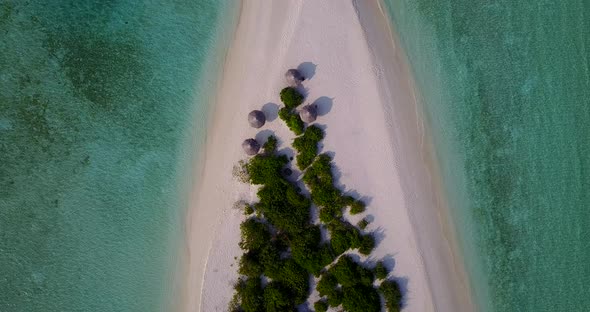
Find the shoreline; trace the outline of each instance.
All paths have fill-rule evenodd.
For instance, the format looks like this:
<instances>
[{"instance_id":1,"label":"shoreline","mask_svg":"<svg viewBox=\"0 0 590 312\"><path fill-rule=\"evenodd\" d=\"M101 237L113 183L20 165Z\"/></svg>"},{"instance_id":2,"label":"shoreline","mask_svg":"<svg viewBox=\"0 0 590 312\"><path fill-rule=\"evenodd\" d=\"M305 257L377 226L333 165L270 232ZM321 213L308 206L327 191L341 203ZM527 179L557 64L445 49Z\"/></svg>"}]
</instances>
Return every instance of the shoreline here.
<instances>
[{"instance_id":1,"label":"shoreline","mask_svg":"<svg viewBox=\"0 0 590 312\"><path fill-rule=\"evenodd\" d=\"M309 93L307 100L324 99L330 106L327 113L319 117L317 123L326 127L328 134L322 151L334 152L336 165L342 169L338 184L371 196L366 215L375 218L369 229L383 236L375 252L376 258L389 257L394 275L406 281L406 311L473 311L468 287L459 288L453 279L462 268L458 263L451 228L447 225L441 200L442 192L431 179L438 179L425 130L420 118L409 71L401 50L398 51L391 28L383 29L386 15L377 5L360 6L356 1L345 3L327 1L331 3L274 3L267 5L251 2L241 3L238 23L223 66L221 81L215 97L217 102L211 111L212 116L201 165L199 184L193 189L187 217L187 284L183 294L184 311L224 311L233 293L232 284L238 276L235 257L241 254L239 247L239 225L243 218L242 212L231 208L234 202L241 199L252 201L256 198L255 189L236 181L231 175L232 166L244 157L240 145L244 138L255 137L262 142L272 132L285 143L293 137L280 121L269 118L269 123L259 131L248 127L245 116L252 109L258 109L269 103L279 104L278 91L284 84L282 74L286 69L309 61L317 68L305 85ZM418 195L433 191L430 204L419 201ZM389 41L379 48L380 38L388 37ZM392 62L378 62L393 54ZM416 177L415 172L421 172L423 177ZM340 28L343 21L351 23ZM428 205L419 212L412 211ZM437 265L444 258L442 267Z\"/></svg>"},{"instance_id":2,"label":"shoreline","mask_svg":"<svg viewBox=\"0 0 590 312\"><path fill-rule=\"evenodd\" d=\"M400 163L406 163L412 159L411 155L420 155L421 161L424 166L422 177L425 183L429 184L434 196L430 200L431 205L415 205L409 212L415 234L419 241L419 247L423 250L427 246L432 249L439 248L438 252L429 254L429 259L421 252L422 259L426 269L430 287L433 291L436 310L476 311L476 307L474 303L468 276L454 223L450 214L450 210L443 186L442 176L438 167L430 128L424 117L424 108L419 100L419 91L416 87L408 60L399 38L384 7L383 0L379 0L376 5L368 5L364 10L374 10L366 13L367 18L377 15L381 18L374 20L368 19L368 22L380 20L382 24L363 28L382 28L380 35L388 34L389 40L368 39L370 47L380 44L388 44L390 48L376 49L374 57L376 64L380 60L395 59L400 71L404 73L405 81L412 105L415 111L413 124L406 125L406 129L413 128L420 137L419 145L413 153L405 153L411 157L405 157ZM440 227L439 231L443 236L429 237L420 233L418 224L430 221L432 227ZM401 78L392 73L385 73L382 90L388 90L386 83L395 84ZM442 258L445 262L443 268L435 269ZM435 244L438 238L442 238L445 244ZM392 106L390 112L392 116L397 107ZM399 140L407 139L409 136L398 136ZM361 5L364 1L355 1ZM364 14L359 11L359 18ZM395 136L392 131L392 141ZM397 108L404 109L398 104ZM366 34L370 38L370 31ZM428 206L435 209L428 210ZM431 183L425 181L431 179ZM436 215L436 218L428 218Z\"/></svg>"},{"instance_id":3,"label":"shoreline","mask_svg":"<svg viewBox=\"0 0 590 312\"><path fill-rule=\"evenodd\" d=\"M192 164L190 173L185 179L189 186L187 190L185 217L183 227L185 238L180 250L179 262L181 263L174 279L180 294L177 298L181 302L172 305L172 311L187 310L195 300L199 301L200 292L197 292L197 298L193 297L189 291L199 286L191 284L191 275L202 275L206 264L202 262L202 253L198 253L197 260L203 265L201 270L199 265L195 266L193 262L195 256L190 251L200 250L207 245L206 240L203 245L195 244L195 240L190 237L193 226L200 226L201 222L195 222L196 216L202 216L195 207L196 197L204 182L204 173L207 161L207 151L211 145L210 134L215 124L215 120L218 100L225 74L228 56L233 43L241 14L241 2L232 7L228 7L226 14L237 15L237 20L229 24L220 26L219 35L217 42L209 53L213 59L218 58L220 62L207 61L206 69L216 72L214 79L204 78L197 84L197 88L202 89L214 87L216 90L205 91L204 100L208 103L205 134L201 139L197 138L193 132L187 140L194 146L197 140L201 140L201 147L192 156ZM224 51L223 56L214 56L219 53Z\"/></svg>"}]
</instances>

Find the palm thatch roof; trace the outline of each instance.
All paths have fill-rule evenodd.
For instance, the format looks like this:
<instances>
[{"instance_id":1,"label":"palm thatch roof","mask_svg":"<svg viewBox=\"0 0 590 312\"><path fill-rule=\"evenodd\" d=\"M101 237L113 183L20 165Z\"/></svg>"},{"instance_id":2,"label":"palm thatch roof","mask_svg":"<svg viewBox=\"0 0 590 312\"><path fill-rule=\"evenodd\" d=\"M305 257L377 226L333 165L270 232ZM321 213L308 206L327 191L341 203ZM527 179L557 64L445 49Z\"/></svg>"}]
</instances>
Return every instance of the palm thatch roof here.
<instances>
[{"instance_id":1,"label":"palm thatch roof","mask_svg":"<svg viewBox=\"0 0 590 312\"><path fill-rule=\"evenodd\" d=\"M266 120L265 114L261 111L257 110L252 110L248 115L248 121L250 125L251 126L255 128L259 128L263 126L265 124Z\"/></svg>"},{"instance_id":2,"label":"palm thatch roof","mask_svg":"<svg viewBox=\"0 0 590 312\"><path fill-rule=\"evenodd\" d=\"M242 144L242 148L243 148L245 153L250 156L255 155L259 152L261 146L260 145L255 139L251 138L250 139L246 139Z\"/></svg>"},{"instance_id":3,"label":"palm thatch roof","mask_svg":"<svg viewBox=\"0 0 590 312\"><path fill-rule=\"evenodd\" d=\"M290 69L285 73L285 77L287 81L287 83L291 86L295 86L299 84L306 79L305 78L297 69Z\"/></svg>"},{"instance_id":4,"label":"palm thatch roof","mask_svg":"<svg viewBox=\"0 0 590 312\"><path fill-rule=\"evenodd\" d=\"M317 118L317 105L313 104L309 104L307 105L302 107L299 113L300 117L304 122L309 123L314 122Z\"/></svg>"}]
</instances>

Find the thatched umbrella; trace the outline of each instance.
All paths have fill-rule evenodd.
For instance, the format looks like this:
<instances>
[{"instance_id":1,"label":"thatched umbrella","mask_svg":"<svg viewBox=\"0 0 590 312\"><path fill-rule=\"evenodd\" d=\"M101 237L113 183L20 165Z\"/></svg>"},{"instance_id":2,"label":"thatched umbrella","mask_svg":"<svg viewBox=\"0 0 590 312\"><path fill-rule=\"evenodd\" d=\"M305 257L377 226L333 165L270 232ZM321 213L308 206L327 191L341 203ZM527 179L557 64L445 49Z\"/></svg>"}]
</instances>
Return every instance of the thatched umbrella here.
<instances>
[{"instance_id":1,"label":"thatched umbrella","mask_svg":"<svg viewBox=\"0 0 590 312\"><path fill-rule=\"evenodd\" d=\"M248 121L250 125L251 126L255 128L259 128L263 126L266 122L266 118L263 112L258 110L252 110L248 115Z\"/></svg>"},{"instance_id":2,"label":"thatched umbrella","mask_svg":"<svg viewBox=\"0 0 590 312\"><path fill-rule=\"evenodd\" d=\"M300 84L303 80L304 82L305 78L298 70L294 69L290 69L285 73L285 77L289 85L294 86Z\"/></svg>"},{"instance_id":3,"label":"thatched umbrella","mask_svg":"<svg viewBox=\"0 0 590 312\"><path fill-rule=\"evenodd\" d=\"M304 122L309 123L313 122L316 120L317 116L317 106L314 104L310 104L301 108L300 112L299 113L300 117Z\"/></svg>"},{"instance_id":4,"label":"thatched umbrella","mask_svg":"<svg viewBox=\"0 0 590 312\"><path fill-rule=\"evenodd\" d=\"M249 156L255 155L259 152L260 148L260 145L255 139L251 138L250 139L246 139L242 144L242 147L247 155L251 155Z\"/></svg>"}]
</instances>

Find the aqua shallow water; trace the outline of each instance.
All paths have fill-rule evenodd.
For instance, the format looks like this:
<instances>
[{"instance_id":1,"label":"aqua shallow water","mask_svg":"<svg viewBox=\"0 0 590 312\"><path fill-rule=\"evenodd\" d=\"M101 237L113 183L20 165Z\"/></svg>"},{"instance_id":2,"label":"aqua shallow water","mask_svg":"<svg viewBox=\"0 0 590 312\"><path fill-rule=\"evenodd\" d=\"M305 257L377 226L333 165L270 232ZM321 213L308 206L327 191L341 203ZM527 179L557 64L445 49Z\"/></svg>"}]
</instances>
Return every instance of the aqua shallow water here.
<instances>
[{"instance_id":1,"label":"aqua shallow water","mask_svg":"<svg viewBox=\"0 0 590 312\"><path fill-rule=\"evenodd\" d=\"M386 0L386 6L405 47L414 73L428 120L432 128L439 161L477 302L483 311L590 311L590 174L590 79L588 65L590 42L590 1L482 1Z\"/></svg>"},{"instance_id":2,"label":"aqua shallow water","mask_svg":"<svg viewBox=\"0 0 590 312\"><path fill-rule=\"evenodd\" d=\"M219 37L236 17L231 5L212 0L192 1L116 1L0 1L0 311L157 311L170 309L174 304L175 276L181 263L178 247L182 244L184 203L182 192L186 190L191 160L205 133L209 91L215 80L215 69L222 57Z\"/></svg>"}]
</instances>

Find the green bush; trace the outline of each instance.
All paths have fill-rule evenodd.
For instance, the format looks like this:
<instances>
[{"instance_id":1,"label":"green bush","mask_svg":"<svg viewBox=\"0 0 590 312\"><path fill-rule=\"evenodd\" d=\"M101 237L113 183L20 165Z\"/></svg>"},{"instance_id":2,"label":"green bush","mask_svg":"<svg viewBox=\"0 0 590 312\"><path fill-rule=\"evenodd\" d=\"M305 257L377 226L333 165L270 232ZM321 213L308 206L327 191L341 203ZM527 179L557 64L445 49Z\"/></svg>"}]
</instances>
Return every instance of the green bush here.
<instances>
[{"instance_id":1,"label":"green bush","mask_svg":"<svg viewBox=\"0 0 590 312\"><path fill-rule=\"evenodd\" d=\"M350 206L350 213L353 215L361 213L365 211L365 205L363 201L357 200L358 201L354 201Z\"/></svg>"},{"instance_id":2,"label":"green bush","mask_svg":"<svg viewBox=\"0 0 590 312\"><path fill-rule=\"evenodd\" d=\"M264 272L264 268L259 258L259 254L253 250L242 255L239 265L239 271L238 269L239 274L244 275L250 277L258 277Z\"/></svg>"},{"instance_id":3,"label":"green bush","mask_svg":"<svg viewBox=\"0 0 590 312\"><path fill-rule=\"evenodd\" d=\"M306 197L298 193L295 187L283 178L280 183L265 185L257 192L260 201L260 205L256 207L261 211L270 223L274 225L277 229L293 234L302 232L306 227L310 220L310 202Z\"/></svg>"},{"instance_id":4,"label":"green bush","mask_svg":"<svg viewBox=\"0 0 590 312\"><path fill-rule=\"evenodd\" d=\"M352 196L346 195L341 197L341 201L343 206L350 206L356 201Z\"/></svg>"},{"instance_id":5,"label":"green bush","mask_svg":"<svg viewBox=\"0 0 590 312\"><path fill-rule=\"evenodd\" d=\"M278 281L288 289L290 293L290 297L296 304L300 304L304 302L307 298L309 293L309 273L298 265L293 259L288 259L283 262L281 270L279 275L274 280Z\"/></svg>"},{"instance_id":6,"label":"green bush","mask_svg":"<svg viewBox=\"0 0 590 312\"><path fill-rule=\"evenodd\" d=\"M389 272L385 266L384 265L382 261L378 261L374 270L376 278L381 280L386 278L389 273Z\"/></svg>"},{"instance_id":7,"label":"green bush","mask_svg":"<svg viewBox=\"0 0 590 312\"><path fill-rule=\"evenodd\" d=\"M294 304L289 295L288 291L278 283L273 281L267 285L264 289L263 297L264 299L264 307L267 312L275 312L292 311L294 308Z\"/></svg>"},{"instance_id":8,"label":"green bush","mask_svg":"<svg viewBox=\"0 0 590 312\"><path fill-rule=\"evenodd\" d=\"M284 155L278 156L270 156L258 154L250 160L246 167L251 183L256 185L271 184L276 183L276 180L281 177L281 171L284 166L289 162L288 158Z\"/></svg>"},{"instance_id":9,"label":"green bush","mask_svg":"<svg viewBox=\"0 0 590 312\"><path fill-rule=\"evenodd\" d=\"M328 304L323 300L319 300L314 303L314 308L316 312L326 312L328 309Z\"/></svg>"},{"instance_id":10,"label":"green bush","mask_svg":"<svg viewBox=\"0 0 590 312\"><path fill-rule=\"evenodd\" d=\"M236 293L241 309L245 312L257 312L262 311L264 304L264 300L263 296L264 292L262 287L260 278L249 278L245 280L241 280L234 286Z\"/></svg>"},{"instance_id":11,"label":"green bush","mask_svg":"<svg viewBox=\"0 0 590 312\"><path fill-rule=\"evenodd\" d=\"M369 221L365 218L364 218L358 222L357 225L360 229L365 230L369 223Z\"/></svg>"},{"instance_id":12,"label":"green bush","mask_svg":"<svg viewBox=\"0 0 590 312\"><path fill-rule=\"evenodd\" d=\"M327 302L330 307L337 307L342 304L342 301L343 295L341 290L337 290L336 292L327 298Z\"/></svg>"},{"instance_id":13,"label":"green bush","mask_svg":"<svg viewBox=\"0 0 590 312\"><path fill-rule=\"evenodd\" d=\"M321 244L321 233L319 227L315 226L311 226L299 234L291 238L291 254L294 260L302 267L312 274L318 276L320 272L324 267L332 262L334 258L331 250L329 246Z\"/></svg>"},{"instance_id":14,"label":"green bush","mask_svg":"<svg viewBox=\"0 0 590 312\"><path fill-rule=\"evenodd\" d=\"M379 295L377 292L377 290L370 286L360 285L352 287L343 287L343 292L342 305L344 309L349 312L381 312L381 304Z\"/></svg>"},{"instance_id":15,"label":"green bush","mask_svg":"<svg viewBox=\"0 0 590 312\"><path fill-rule=\"evenodd\" d=\"M324 274L323 274L319 282L317 283L316 288L320 296L329 296L327 297L334 295L337 290L338 282L338 281L332 274L326 273Z\"/></svg>"},{"instance_id":16,"label":"green bush","mask_svg":"<svg viewBox=\"0 0 590 312\"><path fill-rule=\"evenodd\" d=\"M322 223L328 224L335 221L337 218L333 210L326 208L322 208L324 209L320 209L319 214L319 218Z\"/></svg>"},{"instance_id":17,"label":"green bush","mask_svg":"<svg viewBox=\"0 0 590 312\"><path fill-rule=\"evenodd\" d=\"M259 255L258 256L262 265L264 269L264 275L270 278L276 278L280 276L282 267L281 264L281 254L283 251L278 248L273 243L269 243L266 247L259 251Z\"/></svg>"},{"instance_id":18,"label":"green bush","mask_svg":"<svg viewBox=\"0 0 590 312\"><path fill-rule=\"evenodd\" d=\"M291 110L303 103L304 98L303 96L296 88L292 87L286 87L280 91L280 98L283 103L287 109Z\"/></svg>"},{"instance_id":19,"label":"green bush","mask_svg":"<svg viewBox=\"0 0 590 312\"><path fill-rule=\"evenodd\" d=\"M301 135L304 131L305 126L303 122L298 114L292 112L286 108L281 108L279 111L279 116L286 124L289 129L296 135Z\"/></svg>"},{"instance_id":20,"label":"green bush","mask_svg":"<svg viewBox=\"0 0 590 312\"><path fill-rule=\"evenodd\" d=\"M352 287L358 285L364 285L369 286L373 284L374 278L372 272L369 270L360 266L360 265L353 261L351 257L347 255L341 256L338 262L328 270L328 273L332 274L336 279L341 286L346 287Z\"/></svg>"},{"instance_id":21,"label":"green bush","mask_svg":"<svg viewBox=\"0 0 590 312\"><path fill-rule=\"evenodd\" d=\"M269 155L271 155L275 153L277 149L278 143L278 142L277 138L273 135L271 135L271 137L270 135L265 143L264 142L263 148L265 153Z\"/></svg>"},{"instance_id":22,"label":"green bush","mask_svg":"<svg viewBox=\"0 0 590 312\"><path fill-rule=\"evenodd\" d=\"M248 216L249 215L253 214L254 213L254 209L253 206L249 205L245 205L244 210L244 214Z\"/></svg>"},{"instance_id":23,"label":"green bush","mask_svg":"<svg viewBox=\"0 0 590 312\"><path fill-rule=\"evenodd\" d=\"M382 294L385 300L385 304L387 311L392 312L399 312L401 309L402 296L401 291L397 282L393 281L383 281L380 286L379 290Z\"/></svg>"},{"instance_id":24,"label":"green bush","mask_svg":"<svg viewBox=\"0 0 590 312\"><path fill-rule=\"evenodd\" d=\"M362 236L360 245L359 250L360 253L364 255L368 255L371 253L375 246L375 242L374 238L371 234L367 234L367 235Z\"/></svg>"},{"instance_id":25,"label":"green bush","mask_svg":"<svg viewBox=\"0 0 590 312\"><path fill-rule=\"evenodd\" d=\"M316 157L314 162L308 167L303 177L303 181L310 189L312 201L320 208L320 216L323 222L334 218L338 218L342 216L343 200L341 196L341 191L334 186L331 163L331 158L326 154L321 154ZM328 212L322 212L323 209L328 209Z\"/></svg>"},{"instance_id":26,"label":"green bush","mask_svg":"<svg viewBox=\"0 0 590 312\"><path fill-rule=\"evenodd\" d=\"M298 151L297 160L297 164L299 169L303 170L311 164L318 153L318 143L324 138L324 134L322 129L314 125L312 125L306 129L302 136L295 138L293 142L293 147Z\"/></svg>"},{"instance_id":27,"label":"green bush","mask_svg":"<svg viewBox=\"0 0 590 312\"><path fill-rule=\"evenodd\" d=\"M334 252L337 256L341 254L352 248L358 248L361 246L362 240L360 232L350 224L346 222L339 221L335 221L328 225L331 237L330 241Z\"/></svg>"},{"instance_id":28,"label":"green bush","mask_svg":"<svg viewBox=\"0 0 590 312\"><path fill-rule=\"evenodd\" d=\"M267 225L261 222L254 218L250 218L245 221L240 226L241 230L242 238L239 245L244 250L257 250L262 248L266 246L269 241L271 236L269 231Z\"/></svg>"}]
</instances>

